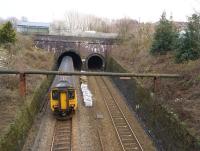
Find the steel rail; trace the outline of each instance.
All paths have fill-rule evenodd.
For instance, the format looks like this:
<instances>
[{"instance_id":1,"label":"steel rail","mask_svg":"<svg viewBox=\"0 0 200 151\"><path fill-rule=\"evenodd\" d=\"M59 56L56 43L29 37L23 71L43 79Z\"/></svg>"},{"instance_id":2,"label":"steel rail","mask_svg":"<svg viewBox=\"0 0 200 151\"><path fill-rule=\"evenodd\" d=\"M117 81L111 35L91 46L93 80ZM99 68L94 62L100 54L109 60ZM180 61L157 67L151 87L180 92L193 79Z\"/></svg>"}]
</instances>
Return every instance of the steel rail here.
<instances>
[{"instance_id":1,"label":"steel rail","mask_svg":"<svg viewBox=\"0 0 200 151\"><path fill-rule=\"evenodd\" d=\"M182 75L178 74L162 74L142 73L124 73L106 72L76 72L78 71L72 72L66 72L56 71L38 70L0 70L0 75L5 74L35 74L52 75L64 75L69 76L73 75L77 76L81 75L90 76L108 76L131 77L144 77L155 78L153 77L162 78L179 78L183 77Z\"/></svg>"},{"instance_id":2,"label":"steel rail","mask_svg":"<svg viewBox=\"0 0 200 151\"><path fill-rule=\"evenodd\" d=\"M107 108L112 121L116 132L118 136L120 143L124 151L129 150L133 150L131 149L126 147L124 142L123 141L123 136L126 136L120 134L119 125L117 127L116 117L113 116L114 112L114 107L116 104L116 114L118 112L118 114L121 113L121 116L117 115L120 116L117 118L122 119L126 120L125 121L123 124L127 125L130 130L130 131L132 135L136 141L139 148L134 148L134 150L137 150L144 151L144 150L137 137L130 125L123 112L117 102L115 98L112 94L103 78L102 79L102 80L106 88L112 99L114 103L115 104L110 103L112 107L110 107L109 108L109 104L105 98L104 99L105 104ZM123 126L121 127L125 127L127 126ZM126 135L129 136L131 135ZM111 109L112 108L112 111Z\"/></svg>"},{"instance_id":3,"label":"steel rail","mask_svg":"<svg viewBox=\"0 0 200 151\"><path fill-rule=\"evenodd\" d=\"M101 137L99 129L97 127L97 131L99 139L101 146L102 151L105 151L102 138Z\"/></svg>"},{"instance_id":4,"label":"steel rail","mask_svg":"<svg viewBox=\"0 0 200 151\"><path fill-rule=\"evenodd\" d=\"M63 151L63 150L67 151L71 151L72 149L72 119L70 119L66 121L56 121L55 127L54 130L54 134L52 140L50 151Z\"/></svg>"}]
</instances>

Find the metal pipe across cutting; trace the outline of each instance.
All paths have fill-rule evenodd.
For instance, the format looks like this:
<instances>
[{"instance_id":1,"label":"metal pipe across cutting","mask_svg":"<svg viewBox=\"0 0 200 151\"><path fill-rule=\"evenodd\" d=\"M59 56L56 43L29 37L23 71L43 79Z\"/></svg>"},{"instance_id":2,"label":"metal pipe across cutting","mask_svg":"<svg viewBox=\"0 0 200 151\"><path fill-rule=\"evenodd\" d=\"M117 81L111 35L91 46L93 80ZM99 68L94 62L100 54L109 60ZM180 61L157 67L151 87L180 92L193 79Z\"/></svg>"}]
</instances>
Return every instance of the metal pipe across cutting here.
<instances>
[{"instance_id":1,"label":"metal pipe across cutting","mask_svg":"<svg viewBox=\"0 0 200 151\"><path fill-rule=\"evenodd\" d=\"M34 74L51 75L73 75L78 76L82 75L87 76L113 76L118 77L116 76L123 77L151 77L168 78L179 78L183 77L182 75L178 74L154 74L148 73L144 74L136 73L123 73L105 72L76 72L78 71L72 72L64 72L56 71L38 70L6 70L0 70L0 74L2 75L3 74Z\"/></svg>"}]
</instances>

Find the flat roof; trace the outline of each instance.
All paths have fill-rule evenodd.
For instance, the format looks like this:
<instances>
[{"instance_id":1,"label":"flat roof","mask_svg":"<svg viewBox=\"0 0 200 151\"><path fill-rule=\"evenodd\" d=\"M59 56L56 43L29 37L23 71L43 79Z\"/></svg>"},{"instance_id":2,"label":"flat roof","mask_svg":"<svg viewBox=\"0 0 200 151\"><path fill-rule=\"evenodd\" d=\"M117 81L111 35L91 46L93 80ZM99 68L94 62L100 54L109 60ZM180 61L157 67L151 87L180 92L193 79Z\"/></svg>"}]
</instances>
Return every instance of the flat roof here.
<instances>
[{"instance_id":1,"label":"flat roof","mask_svg":"<svg viewBox=\"0 0 200 151\"><path fill-rule=\"evenodd\" d=\"M36 27L44 27L49 28L50 24L50 23L36 22L27 22L21 21L23 22L19 22L18 21L17 26L23 26Z\"/></svg>"},{"instance_id":2,"label":"flat roof","mask_svg":"<svg viewBox=\"0 0 200 151\"><path fill-rule=\"evenodd\" d=\"M59 81L56 85L55 87L60 88L72 87L72 85L67 81Z\"/></svg>"}]
</instances>

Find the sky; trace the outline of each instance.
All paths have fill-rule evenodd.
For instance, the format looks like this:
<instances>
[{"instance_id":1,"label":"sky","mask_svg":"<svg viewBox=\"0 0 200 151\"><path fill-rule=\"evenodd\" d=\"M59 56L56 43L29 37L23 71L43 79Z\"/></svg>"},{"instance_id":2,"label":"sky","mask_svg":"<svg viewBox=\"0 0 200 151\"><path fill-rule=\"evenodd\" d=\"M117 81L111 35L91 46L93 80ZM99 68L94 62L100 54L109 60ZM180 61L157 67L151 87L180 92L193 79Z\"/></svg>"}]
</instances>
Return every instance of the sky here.
<instances>
[{"instance_id":1,"label":"sky","mask_svg":"<svg viewBox=\"0 0 200 151\"><path fill-rule=\"evenodd\" d=\"M27 17L29 21L47 22L51 22L55 20L60 20L64 19L65 13L70 11L74 11L85 14L91 14L100 17L112 19L117 19L127 17L137 20L141 22L154 22L158 21L163 11L166 11L168 17L172 14L174 21L186 21L188 16L189 16L196 11L200 11L200 0L1 0L0 13L0 18L5 19L9 17L15 17L19 19L23 16Z\"/></svg>"}]
</instances>

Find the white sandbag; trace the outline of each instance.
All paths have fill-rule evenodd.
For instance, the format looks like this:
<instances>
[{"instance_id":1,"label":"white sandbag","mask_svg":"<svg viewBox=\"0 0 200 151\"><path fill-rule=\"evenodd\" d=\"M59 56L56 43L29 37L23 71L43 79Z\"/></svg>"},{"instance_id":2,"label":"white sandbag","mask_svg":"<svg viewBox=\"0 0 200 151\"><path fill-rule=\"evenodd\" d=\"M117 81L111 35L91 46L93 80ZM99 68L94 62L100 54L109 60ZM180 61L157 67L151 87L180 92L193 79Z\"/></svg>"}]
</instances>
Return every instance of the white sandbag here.
<instances>
[{"instance_id":1,"label":"white sandbag","mask_svg":"<svg viewBox=\"0 0 200 151\"><path fill-rule=\"evenodd\" d=\"M81 89L83 96L83 100L86 107L91 107L93 103L91 102L93 101L92 98L92 94L89 89L87 85L87 84L82 83L81 85Z\"/></svg>"}]
</instances>

